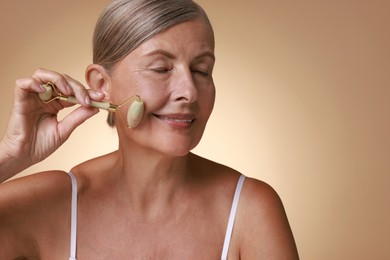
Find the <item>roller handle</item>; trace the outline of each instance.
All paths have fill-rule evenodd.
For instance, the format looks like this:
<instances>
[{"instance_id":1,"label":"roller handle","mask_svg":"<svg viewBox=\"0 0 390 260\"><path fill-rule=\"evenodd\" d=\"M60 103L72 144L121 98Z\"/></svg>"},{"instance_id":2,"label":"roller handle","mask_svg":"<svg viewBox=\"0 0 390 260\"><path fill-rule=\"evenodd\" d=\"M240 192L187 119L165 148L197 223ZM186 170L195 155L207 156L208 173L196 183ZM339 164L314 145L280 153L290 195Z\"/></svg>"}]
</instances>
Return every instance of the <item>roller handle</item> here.
<instances>
[{"instance_id":1,"label":"roller handle","mask_svg":"<svg viewBox=\"0 0 390 260\"><path fill-rule=\"evenodd\" d=\"M90 106L95 107L100 109L109 110L113 109L113 107L110 103L104 102L91 101ZM66 101L70 103L76 104L80 104L78 100L73 96L68 96L66 97L62 97L59 99Z\"/></svg>"},{"instance_id":2,"label":"roller handle","mask_svg":"<svg viewBox=\"0 0 390 260\"><path fill-rule=\"evenodd\" d=\"M57 95L53 97L53 86L52 86L48 84L43 84L42 86L47 90L43 93L39 93L39 98L43 101L48 103L54 100L60 100L75 104L80 104L80 102L73 96L62 96L62 94L56 91L55 91ZM115 105L114 107L111 103L103 102L91 101L90 105L97 108L106 110L111 111L115 110Z\"/></svg>"},{"instance_id":3,"label":"roller handle","mask_svg":"<svg viewBox=\"0 0 390 260\"><path fill-rule=\"evenodd\" d=\"M142 100L137 96L133 96L120 105L118 106L112 104L107 102L103 102L91 101L90 106L106 110L112 112L116 112L118 107L119 108L128 102L135 98L128 108L126 121L125 121L121 114L119 114L121 118L125 123L128 128L133 128L137 126L141 121L143 116L144 110L144 104ZM44 93L40 93L39 97L43 102L48 103L55 100L60 100L75 104L81 104L74 96L64 96L56 90L54 85L50 83L47 83L42 85L46 90ZM53 92L57 93L53 97Z\"/></svg>"}]
</instances>

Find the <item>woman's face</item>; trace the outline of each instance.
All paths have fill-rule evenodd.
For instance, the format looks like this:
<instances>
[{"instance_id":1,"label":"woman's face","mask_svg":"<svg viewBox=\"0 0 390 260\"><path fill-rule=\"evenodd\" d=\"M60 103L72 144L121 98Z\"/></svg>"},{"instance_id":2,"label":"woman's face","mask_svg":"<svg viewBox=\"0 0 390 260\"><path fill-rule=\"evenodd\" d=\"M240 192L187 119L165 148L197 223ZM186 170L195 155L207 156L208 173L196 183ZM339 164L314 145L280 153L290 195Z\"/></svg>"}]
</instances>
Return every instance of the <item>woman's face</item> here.
<instances>
[{"instance_id":1,"label":"woman's face","mask_svg":"<svg viewBox=\"0 0 390 260\"><path fill-rule=\"evenodd\" d=\"M213 81L212 74L214 63L214 37L209 27L201 19L182 23L170 28L148 40L132 52L116 66L112 74L112 87L109 94L111 103L118 104L122 102L128 97L135 94L139 95L145 104L145 112L141 122L135 129L125 129L121 121L116 119L120 139L126 138L125 142L177 156L185 155L198 144L204 131L208 119L213 109L215 98L215 87ZM126 118L125 111L122 111L124 118Z\"/></svg>"}]
</instances>

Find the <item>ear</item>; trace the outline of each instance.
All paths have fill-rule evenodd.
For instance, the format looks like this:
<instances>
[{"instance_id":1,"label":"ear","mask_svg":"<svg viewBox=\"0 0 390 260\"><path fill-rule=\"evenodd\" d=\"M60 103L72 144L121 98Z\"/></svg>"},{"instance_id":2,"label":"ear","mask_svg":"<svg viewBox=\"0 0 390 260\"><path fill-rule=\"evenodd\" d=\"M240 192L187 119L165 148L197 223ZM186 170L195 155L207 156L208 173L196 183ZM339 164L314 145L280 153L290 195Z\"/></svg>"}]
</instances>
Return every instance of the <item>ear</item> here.
<instances>
[{"instance_id":1,"label":"ear","mask_svg":"<svg viewBox=\"0 0 390 260\"><path fill-rule=\"evenodd\" d=\"M105 68L100 65L96 64L91 64L86 68L85 77L86 81L89 87L94 90L100 92L104 93L105 97L105 99L109 100L110 99L110 95L111 78L107 72Z\"/></svg>"}]
</instances>

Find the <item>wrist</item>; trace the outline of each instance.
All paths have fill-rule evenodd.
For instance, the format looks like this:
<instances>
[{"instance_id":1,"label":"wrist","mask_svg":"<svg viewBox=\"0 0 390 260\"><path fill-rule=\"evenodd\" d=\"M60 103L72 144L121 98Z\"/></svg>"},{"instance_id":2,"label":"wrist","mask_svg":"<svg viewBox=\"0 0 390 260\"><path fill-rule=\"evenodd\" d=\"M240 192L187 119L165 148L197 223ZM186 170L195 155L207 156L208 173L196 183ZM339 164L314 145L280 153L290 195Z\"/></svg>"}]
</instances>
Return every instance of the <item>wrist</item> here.
<instances>
[{"instance_id":1,"label":"wrist","mask_svg":"<svg viewBox=\"0 0 390 260\"><path fill-rule=\"evenodd\" d=\"M1 183L8 179L12 177L23 170L28 167L23 167L24 163L21 162L21 158L17 155L21 152L17 149L13 149L11 148L16 146L11 143L11 145L9 140L7 141L6 137L0 140L0 183Z\"/></svg>"}]
</instances>

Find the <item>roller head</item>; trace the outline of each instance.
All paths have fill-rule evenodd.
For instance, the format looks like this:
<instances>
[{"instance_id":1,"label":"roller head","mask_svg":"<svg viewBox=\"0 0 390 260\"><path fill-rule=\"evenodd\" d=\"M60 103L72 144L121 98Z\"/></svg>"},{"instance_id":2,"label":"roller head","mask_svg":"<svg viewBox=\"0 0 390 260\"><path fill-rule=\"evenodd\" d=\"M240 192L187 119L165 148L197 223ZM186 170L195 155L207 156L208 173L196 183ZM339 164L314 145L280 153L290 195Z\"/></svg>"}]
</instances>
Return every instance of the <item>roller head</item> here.
<instances>
[{"instance_id":1,"label":"roller head","mask_svg":"<svg viewBox=\"0 0 390 260\"><path fill-rule=\"evenodd\" d=\"M39 98L43 101L45 102L50 100L52 98L53 92L53 88L48 84L44 84L42 85L46 90L46 91L42 93L39 93Z\"/></svg>"},{"instance_id":2,"label":"roller head","mask_svg":"<svg viewBox=\"0 0 390 260\"><path fill-rule=\"evenodd\" d=\"M140 122L143 116L144 110L144 104L142 100L138 99L136 99L130 104L127 115L127 127L132 128L136 127Z\"/></svg>"}]
</instances>

